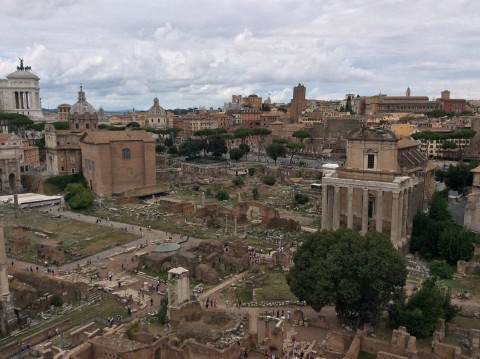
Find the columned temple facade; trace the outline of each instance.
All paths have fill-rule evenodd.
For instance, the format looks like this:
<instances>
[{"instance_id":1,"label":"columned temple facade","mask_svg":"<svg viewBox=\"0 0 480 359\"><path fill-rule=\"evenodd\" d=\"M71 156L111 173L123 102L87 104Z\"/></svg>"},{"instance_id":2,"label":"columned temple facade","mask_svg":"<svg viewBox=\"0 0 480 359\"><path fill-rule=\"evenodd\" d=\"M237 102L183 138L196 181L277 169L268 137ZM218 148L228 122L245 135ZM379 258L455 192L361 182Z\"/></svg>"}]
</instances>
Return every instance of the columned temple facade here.
<instances>
[{"instance_id":1,"label":"columned temple facade","mask_svg":"<svg viewBox=\"0 0 480 359\"><path fill-rule=\"evenodd\" d=\"M428 165L428 161L417 149L419 143L406 139L399 139L394 132L387 129L363 127L352 131L347 135L347 159L344 166L325 176L322 181L322 229L329 230L348 228L364 233L373 230L389 235L394 246L399 249L406 249L412 228L413 217L418 211L427 208L429 199L433 193L434 167Z\"/></svg>"},{"instance_id":2,"label":"columned temple facade","mask_svg":"<svg viewBox=\"0 0 480 359\"><path fill-rule=\"evenodd\" d=\"M33 120L43 120L44 117L41 106L40 90L39 85L39 77L31 72L31 66L23 66L23 59L20 59L20 65L18 66L16 71L6 76L6 80L0 79L0 111L10 113L16 113L23 114L29 117Z\"/></svg>"}]
</instances>

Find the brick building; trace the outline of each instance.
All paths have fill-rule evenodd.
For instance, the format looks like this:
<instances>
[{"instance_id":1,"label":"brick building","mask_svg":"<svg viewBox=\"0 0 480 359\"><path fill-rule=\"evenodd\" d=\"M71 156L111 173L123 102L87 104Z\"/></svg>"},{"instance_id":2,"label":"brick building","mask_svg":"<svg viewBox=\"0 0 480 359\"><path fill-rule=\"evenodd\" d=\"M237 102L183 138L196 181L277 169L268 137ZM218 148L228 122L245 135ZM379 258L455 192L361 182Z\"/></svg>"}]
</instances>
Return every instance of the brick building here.
<instances>
[{"instance_id":1,"label":"brick building","mask_svg":"<svg viewBox=\"0 0 480 359\"><path fill-rule=\"evenodd\" d=\"M154 186L156 182L155 149L155 141L146 131L86 131L80 140L80 144L83 161L83 173L88 184L94 193L100 196L110 196L115 193L122 193L142 187Z\"/></svg>"}]
</instances>

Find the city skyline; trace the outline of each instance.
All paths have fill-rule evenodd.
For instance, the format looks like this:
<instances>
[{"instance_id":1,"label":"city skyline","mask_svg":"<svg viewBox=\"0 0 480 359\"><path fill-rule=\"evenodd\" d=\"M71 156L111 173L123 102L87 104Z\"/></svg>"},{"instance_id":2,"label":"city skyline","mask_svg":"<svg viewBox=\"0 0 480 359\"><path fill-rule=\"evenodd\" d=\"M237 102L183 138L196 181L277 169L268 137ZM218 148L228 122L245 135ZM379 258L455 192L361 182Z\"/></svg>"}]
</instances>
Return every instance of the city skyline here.
<instances>
[{"instance_id":1,"label":"city skyline","mask_svg":"<svg viewBox=\"0 0 480 359\"><path fill-rule=\"evenodd\" d=\"M324 99L338 99L350 92L362 95L403 95L409 85L413 94L439 98L441 90L450 89L453 98L479 99L480 65L475 61L480 40L480 25L470 17L480 10L480 4L472 0L457 1L453 7L451 2L426 0L409 4L397 1L371 2L368 7L361 1L340 2L336 1L264 1L208 1L202 3L191 1L152 3L145 1L119 4L111 0L77 2L73 1L10 1L4 2L0 16L0 29L5 35L0 46L0 74L2 78L16 69L19 56L41 79L40 85L43 108L54 108L61 103L74 103L81 82L88 100L97 110L101 105L105 110L148 109L157 95L163 108L222 107L235 93L246 96L254 93L266 99L270 93L273 102L290 102L293 87L298 83L306 84L307 98Z\"/></svg>"}]
</instances>

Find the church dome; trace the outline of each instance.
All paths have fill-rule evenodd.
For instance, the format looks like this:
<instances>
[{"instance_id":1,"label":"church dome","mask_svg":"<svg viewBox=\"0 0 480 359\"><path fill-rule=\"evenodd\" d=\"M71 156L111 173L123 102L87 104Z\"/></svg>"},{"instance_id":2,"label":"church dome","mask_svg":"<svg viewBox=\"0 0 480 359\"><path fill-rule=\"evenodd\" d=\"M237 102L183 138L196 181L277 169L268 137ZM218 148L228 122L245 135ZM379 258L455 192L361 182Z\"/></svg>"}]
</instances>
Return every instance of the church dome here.
<instances>
[{"instance_id":1,"label":"church dome","mask_svg":"<svg viewBox=\"0 0 480 359\"><path fill-rule=\"evenodd\" d=\"M94 108L91 104L86 101L85 92L83 92L82 86L80 86L80 90L78 93L78 101L70 107L70 114L73 114L78 113L79 115L88 114L86 113L94 115L96 112Z\"/></svg>"},{"instance_id":2,"label":"church dome","mask_svg":"<svg viewBox=\"0 0 480 359\"><path fill-rule=\"evenodd\" d=\"M150 116L160 116L164 117L166 116L166 112L159 104L159 99L156 97L155 96L153 106L149 109L148 114Z\"/></svg>"}]
</instances>

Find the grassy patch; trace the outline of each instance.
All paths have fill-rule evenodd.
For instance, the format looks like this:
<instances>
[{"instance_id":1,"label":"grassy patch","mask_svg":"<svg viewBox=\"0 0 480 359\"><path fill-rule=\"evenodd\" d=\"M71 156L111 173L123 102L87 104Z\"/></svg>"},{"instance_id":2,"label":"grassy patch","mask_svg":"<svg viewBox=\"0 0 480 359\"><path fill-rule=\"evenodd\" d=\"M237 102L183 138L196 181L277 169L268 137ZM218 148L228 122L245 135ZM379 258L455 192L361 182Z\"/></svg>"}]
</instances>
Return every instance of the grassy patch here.
<instances>
[{"instance_id":1,"label":"grassy patch","mask_svg":"<svg viewBox=\"0 0 480 359\"><path fill-rule=\"evenodd\" d=\"M360 351L357 359L375 359L377 356L375 354L366 352L364 351Z\"/></svg>"},{"instance_id":2,"label":"grassy patch","mask_svg":"<svg viewBox=\"0 0 480 359\"><path fill-rule=\"evenodd\" d=\"M263 287L256 290L256 301L296 301L297 299L290 290L285 277L284 273L278 272L273 272L268 274L268 279Z\"/></svg>"},{"instance_id":3,"label":"grassy patch","mask_svg":"<svg viewBox=\"0 0 480 359\"><path fill-rule=\"evenodd\" d=\"M454 279L450 279L452 280L438 280L439 284L450 288L454 291L459 291L457 292L466 291L471 291L475 289L473 285L467 281L461 281Z\"/></svg>"},{"instance_id":4,"label":"grassy patch","mask_svg":"<svg viewBox=\"0 0 480 359\"><path fill-rule=\"evenodd\" d=\"M18 223L25 228L24 233L25 238L32 244L47 244L73 254L70 258L67 257L66 261L78 259L111 248L131 242L139 238L138 235L112 228L100 225L87 223L68 218L52 218L51 216L59 213L53 212L47 212L46 214L33 210L21 210ZM7 226L5 230L6 239L13 239L13 228L9 227L15 222L13 216L13 212L10 208L1 207L0 212L5 214ZM37 254L32 245L31 250L20 253L11 253L12 257L17 257L35 263ZM43 238L35 235L35 232L40 232L46 234L49 238Z\"/></svg>"}]
</instances>

